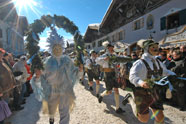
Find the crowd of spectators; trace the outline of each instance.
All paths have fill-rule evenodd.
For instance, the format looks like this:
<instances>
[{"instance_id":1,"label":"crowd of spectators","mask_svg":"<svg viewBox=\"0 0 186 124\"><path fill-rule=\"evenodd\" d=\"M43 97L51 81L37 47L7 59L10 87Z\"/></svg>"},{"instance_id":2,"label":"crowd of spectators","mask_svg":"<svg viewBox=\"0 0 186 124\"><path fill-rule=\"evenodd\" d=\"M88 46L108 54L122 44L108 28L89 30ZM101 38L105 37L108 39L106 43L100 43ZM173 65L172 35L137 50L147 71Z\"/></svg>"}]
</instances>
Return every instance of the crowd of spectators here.
<instances>
[{"instance_id":1,"label":"crowd of spectators","mask_svg":"<svg viewBox=\"0 0 186 124\"><path fill-rule=\"evenodd\" d=\"M14 57L11 53L6 52L4 49L0 48L0 124L12 124L9 122L5 122L6 118L7 118L11 115L12 111L19 111L25 108L22 105L26 103L26 99L25 98L30 96L31 93L33 93L31 86L29 82L32 76L32 74L30 70L30 65L31 64L27 63L27 57L23 55L23 56L18 57Z\"/></svg>"}]
</instances>

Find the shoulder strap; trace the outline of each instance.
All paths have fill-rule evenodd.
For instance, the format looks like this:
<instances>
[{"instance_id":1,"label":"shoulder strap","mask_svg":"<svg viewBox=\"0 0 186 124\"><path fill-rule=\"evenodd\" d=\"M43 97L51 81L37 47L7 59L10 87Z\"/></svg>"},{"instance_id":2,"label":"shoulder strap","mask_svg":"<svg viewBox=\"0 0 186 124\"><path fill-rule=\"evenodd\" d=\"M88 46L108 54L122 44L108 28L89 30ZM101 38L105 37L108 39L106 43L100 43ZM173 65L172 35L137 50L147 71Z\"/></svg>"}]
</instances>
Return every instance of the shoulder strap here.
<instances>
[{"instance_id":1,"label":"shoulder strap","mask_svg":"<svg viewBox=\"0 0 186 124\"><path fill-rule=\"evenodd\" d=\"M89 59L92 64L93 62L91 58L90 57Z\"/></svg>"},{"instance_id":2,"label":"shoulder strap","mask_svg":"<svg viewBox=\"0 0 186 124\"><path fill-rule=\"evenodd\" d=\"M144 64L145 64L147 71L147 78L151 78L151 77L153 73L153 72L150 67L148 63L143 59L141 59Z\"/></svg>"},{"instance_id":3,"label":"shoulder strap","mask_svg":"<svg viewBox=\"0 0 186 124\"><path fill-rule=\"evenodd\" d=\"M157 61L159 68L158 73L159 71L160 76L162 76L163 72L163 70L158 59L154 59Z\"/></svg>"}]
</instances>

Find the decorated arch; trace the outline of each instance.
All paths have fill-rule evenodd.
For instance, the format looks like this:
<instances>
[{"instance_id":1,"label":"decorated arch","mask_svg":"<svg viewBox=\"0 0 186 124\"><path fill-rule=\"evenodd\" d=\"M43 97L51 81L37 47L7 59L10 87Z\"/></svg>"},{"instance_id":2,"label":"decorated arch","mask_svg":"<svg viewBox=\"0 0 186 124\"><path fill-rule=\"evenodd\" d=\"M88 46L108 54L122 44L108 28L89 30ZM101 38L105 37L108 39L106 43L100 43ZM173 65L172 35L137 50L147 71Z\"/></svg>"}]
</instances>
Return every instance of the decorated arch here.
<instances>
[{"instance_id":1,"label":"decorated arch","mask_svg":"<svg viewBox=\"0 0 186 124\"><path fill-rule=\"evenodd\" d=\"M77 55L77 60L79 60L78 64L79 63L83 63L81 60L81 55L83 52L84 47L84 43L82 39L82 36L79 31L77 26L71 21L66 17L64 16L60 16L54 15L53 17L50 15L45 15L40 18L42 19L38 19L33 22L35 23L30 24L29 27L28 31L26 34L26 39L27 43L26 44L26 48L28 52L30 57L33 57L32 61L31 70L32 68L32 72L34 68L43 69L43 65L41 60L39 54L40 47L38 46L40 39L39 34L40 34L47 28L52 28L53 25L58 26L56 27L61 28L64 30L68 33L69 33L74 36L75 47Z\"/></svg>"}]
</instances>

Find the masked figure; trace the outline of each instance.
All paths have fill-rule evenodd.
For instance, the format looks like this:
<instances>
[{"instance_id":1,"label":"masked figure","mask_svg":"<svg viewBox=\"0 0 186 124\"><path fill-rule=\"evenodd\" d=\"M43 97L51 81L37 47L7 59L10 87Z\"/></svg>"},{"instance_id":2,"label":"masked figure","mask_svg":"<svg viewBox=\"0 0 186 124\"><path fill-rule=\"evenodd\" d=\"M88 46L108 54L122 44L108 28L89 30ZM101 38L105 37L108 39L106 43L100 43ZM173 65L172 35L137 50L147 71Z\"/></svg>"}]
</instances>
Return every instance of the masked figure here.
<instances>
[{"instance_id":1,"label":"masked figure","mask_svg":"<svg viewBox=\"0 0 186 124\"><path fill-rule=\"evenodd\" d=\"M52 31L47 41L49 44L49 50L51 53L53 55L45 59L44 65L44 69L42 72L39 70L35 69L35 74L32 79L31 82L33 88L35 93L38 100L42 100L43 102L43 110L45 114L48 111L50 118L49 120L50 124L54 124L54 119L55 113L57 109L58 108L60 116L60 124L69 124L69 120L70 116L69 113L72 109L74 105L75 95L73 89L74 84L78 81L79 69L75 67L73 62L72 61L68 56L62 55L64 47L64 42L63 37L59 36L54 28L52 28Z\"/></svg>"}]
</instances>

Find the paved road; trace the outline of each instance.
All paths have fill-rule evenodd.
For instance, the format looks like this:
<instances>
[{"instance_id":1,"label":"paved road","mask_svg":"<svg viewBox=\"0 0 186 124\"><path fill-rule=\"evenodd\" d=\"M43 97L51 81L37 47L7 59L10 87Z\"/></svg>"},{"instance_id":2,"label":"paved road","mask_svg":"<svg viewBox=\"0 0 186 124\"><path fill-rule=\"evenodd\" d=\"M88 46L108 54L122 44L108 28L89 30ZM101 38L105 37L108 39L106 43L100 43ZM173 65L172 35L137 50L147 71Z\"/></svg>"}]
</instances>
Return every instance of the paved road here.
<instances>
[{"instance_id":1,"label":"paved road","mask_svg":"<svg viewBox=\"0 0 186 124\"><path fill-rule=\"evenodd\" d=\"M96 97L95 96L95 92L91 92L87 90L87 82L85 82L85 86L80 85L82 84L78 84L75 86L76 100L76 106L71 114L70 124L127 124L125 123L132 124L140 124L138 120L136 119L132 113L132 111L130 105L124 106L121 107L127 112L121 115L116 114L114 110L115 107L114 102L114 98L113 94L104 98L103 103L99 104ZM48 116L42 114L41 107L41 103L36 100L34 96L34 94L33 94L28 98L27 98L24 110L16 112L13 113L13 114L8 121L10 121L14 124L48 124ZM178 109L165 105L166 124L186 124L186 112L180 112ZM55 119L55 124L58 124L59 119L59 115L57 113ZM120 91L121 94L120 99L127 93L121 90ZM105 87L103 81L101 87L101 91L103 91ZM147 123L152 124L153 124L153 120L151 120ZM95 90L95 85L94 88Z\"/></svg>"}]
</instances>

